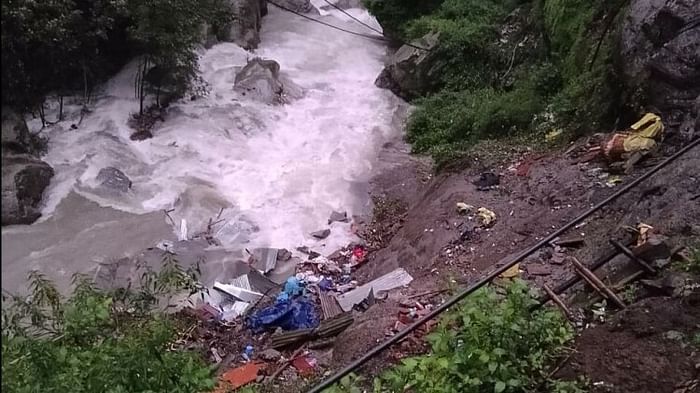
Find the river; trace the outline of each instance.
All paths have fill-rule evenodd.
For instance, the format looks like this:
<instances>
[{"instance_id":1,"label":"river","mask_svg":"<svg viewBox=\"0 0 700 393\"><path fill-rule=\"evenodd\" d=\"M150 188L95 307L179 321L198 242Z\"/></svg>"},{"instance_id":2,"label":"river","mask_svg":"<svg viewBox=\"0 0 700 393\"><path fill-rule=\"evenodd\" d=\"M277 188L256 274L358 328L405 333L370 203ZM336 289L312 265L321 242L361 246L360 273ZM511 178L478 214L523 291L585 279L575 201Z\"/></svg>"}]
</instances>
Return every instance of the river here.
<instances>
[{"instance_id":1,"label":"river","mask_svg":"<svg viewBox=\"0 0 700 393\"><path fill-rule=\"evenodd\" d=\"M185 219L189 236L204 229L208 220L224 209L213 232L223 245L217 250L239 254L241 249L267 246L293 249L304 244L326 255L354 240L350 223L326 223L332 210L347 211L349 216L367 213L370 206L367 184L379 165L378 158L383 145L401 133L394 119L401 102L389 92L373 86L383 64L387 49L379 42L334 30L270 6L269 14L263 18L260 47L251 53L231 43L220 43L200 54L201 75L210 85L210 93L202 99L178 101L170 107L165 121L156 125L153 139L130 141L129 116L139 108L132 89L136 61L128 65L97 92L93 109L74 130L71 126L80 117L78 101L66 103L68 119L44 131L50 141L45 159L57 172L44 196L43 218L31 225L2 228L2 288L15 292L24 287L26 273L33 268L42 271L65 289L74 272L92 272L97 264L134 254L163 240L175 241ZM277 60L283 74L305 89L304 97L284 105L267 105L249 100L232 89L237 70L254 56ZM132 180L132 188L124 194L105 192L95 179L100 169L111 166L120 169ZM335 10L315 17L344 28L364 33L372 32ZM351 14L379 28L377 22L364 10L350 9ZM330 237L319 241L310 236L310 232L330 227ZM163 211L173 209L169 219ZM36 120L30 122L30 127L37 128Z\"/></svg>"}]
</instances>

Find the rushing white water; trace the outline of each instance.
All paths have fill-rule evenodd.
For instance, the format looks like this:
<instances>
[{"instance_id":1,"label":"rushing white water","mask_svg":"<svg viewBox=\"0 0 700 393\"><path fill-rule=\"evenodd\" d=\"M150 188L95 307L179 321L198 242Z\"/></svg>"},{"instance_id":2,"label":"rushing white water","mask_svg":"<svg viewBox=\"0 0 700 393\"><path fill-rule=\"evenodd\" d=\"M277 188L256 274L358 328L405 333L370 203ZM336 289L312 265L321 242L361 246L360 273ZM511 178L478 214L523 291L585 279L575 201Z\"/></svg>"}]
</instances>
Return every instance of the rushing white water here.
<instances>
[{"instance_id":1,"label":"rushing white water","mask_svg":"<svg viewBox=\"0 0 700 393\"><path fill-rule=\"evenodd\" d=\"M372 84L382 68L385 48L377 42L324 27L270 6L270 12L263 20L260 48L252 53L225 42L201 53L200 68L212 91L207 97L172 104L165 122L156 124L153 139L137 142L130 140L129 116L139 109L133 90L135 62L126 67L99 91L93 112L87 115L76 130L69 126L77 121L78 114L49 129L50 147L45 159L57 172L46 194L42 221L27 227L3 228L3 271L53 266L67 275L70 270L87 270L90 266L63 261L72 254L93 252L103 244L106 248L99 257L89 256L94 261L135 251L126 246L116 246L122 238L137 238L149 244L164 235L152 225L120 226L121 215L109 215L110 230L61 233L63 217L87 215L77 197L69 205L66 198L72 193L114 210L154 220L154 212L173 208L171 216L177 224L186 219L190 234L204 229L206 222L223 208L222 222L215 227L217 237L228 248L267 246L294 248L302 244L327 253L353 240L349 224L333 223L330 237L318 242L309 233L326 227L331 210L347 210L349 215L365 212L368 205L367 185L383 143L399 131L391 125L398 100L390 93ZM281 107L254 102L232 90L236 71L254 55L279 61L282 73L304 88L304 97ZM110 166L120 169L133 181L132 189L124 195L102 192L96 179L99 169ZM322 20L359 32L373 33L337 11L323 12ZM377 22L363 10L351 9L350 13L379 28ZM85 225L103 227L100 214L92 214ZM44 235L43 243L32 239L38 230ZM20 274L10 274L15 281Z\"/></svg>"}]
</instances>

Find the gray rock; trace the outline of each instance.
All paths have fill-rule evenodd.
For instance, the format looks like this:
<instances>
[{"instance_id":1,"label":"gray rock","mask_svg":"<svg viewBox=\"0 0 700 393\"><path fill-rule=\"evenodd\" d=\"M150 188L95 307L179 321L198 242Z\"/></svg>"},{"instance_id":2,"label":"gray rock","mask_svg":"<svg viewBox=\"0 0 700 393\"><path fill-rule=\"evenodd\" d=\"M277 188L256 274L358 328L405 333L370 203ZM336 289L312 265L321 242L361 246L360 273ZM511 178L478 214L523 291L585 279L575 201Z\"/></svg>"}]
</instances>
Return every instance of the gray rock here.
<instances>
[{"instance_id":1,"label":"gray rock","mask_svg":"<svg viewBox=\"0 0 700 393\"><path fill-rule=\"evenodd\" d=\"M312 236L318 239L323 239L327 238L330 234L331 233L330 229L323 229L325 230L321 230L314 232L312 232L311 235Z\"/></svg>"},{"instance_id":2,"label":"gray rock","mask_svg":"<svg viewBox=\"0 0 700 393\"><path fill-rule=\"evenodd\" d=\"M40 204L43 192L48 185L54 174L53 170L47 163L27 155L8 155L2 157L2 225L30 224L40 217Z\"/></svg>"},{"instance_id":3,"label":"gray rock","mask_svg":"<svg viewBox=\"0 0 700 393\"><path fill-rule=\"evenodd\" d=\"M234 89L242 94L250 97L256 100L271 104L280 104L288 102L292 98L298 98L302 96L303 92L301 88L280 74L280 66L276 61L257 58L251 60L237 73L234 84Z\"/></svg>"},{"instance_id":4,"label":"gray rock","mask_svg":"<svg viewBox=\"0 0 700 393\"><path fill-rule=\"evenodd\" d=\"M644 91L649 99L649 103L662 111L673 109L685 109L696 112L695 102L700 93L700 26L696 23L700 18L700 8L695 0L640 0L629 3L620 35L620 42L617 61L622 72L623 80L630 91Z\"/></svg>"},{"instance_id":5,"label":"gray rock","mask_svg":"<svg viewBox=\"0 0 700 393\"><path fill-rule=\"evenodd\" d=\"M231 23L223 28L219 35L219 40L227 42L232 42L248 50L257 48L260 41L259 31L261 26L261 20L264 11L266 13L267 7L266 2L262 0L228 0L233 14L233 19Z\"/></svg>"},{"instance_id":6,"label":"gray rock","mask_svg":"<svg viewBox=\"0 0 700 393\"><path fill-rule=\"evenodd\" d=\"M421 96L428 92L432 89L432 81L437 79L435 76L436 71L431 50L437 46L439 37L437 33L429 33L420 39L410 43L415 46L404 45L392 56L389 61L374 83L379 87L389 89L397 95L407 100ZM425 48L426 50L417 48Z\"/></svg>"},{"instance_id":7,"label":"gray rock","mask_svg":"<svg viewBox=\"0 0 700 393\"><path fill-rule=\"evenodd\" d=\"M100 181L102 186L110 189L115 190L122 192L127 192L131 188L132 184L131 180L121 171L119 169L112 167L107 167L100 170L97 176L97 180Z\"/></svg>"},{"instance_id":8,"label":"gray rock","mask_svg":"<svg viewBox=\"0 0 700 393\"><path fill-rule=\"evenodd\" d=\"M8 107L2 107L1 143L3 152L36 154L41 150L43 144L41 139L31 134L23 117L18 113Z\"/></svg>"},{"instance_id":9,"label":"gray rock","mask_svg":"<svg viewBox=\"0 0 700 393\"><path fill-rule=\"evenodd\" d=\"M276 3L285 8L299 13L308 13L321 14L313 5L310 0L278 0Z\"/></svg>"},{"instance_id":10,"label":"gray rock","mask_svg":"<svg viewBox=\"0 0 700 393\"><path fill-rule=\"evenodd\" d=\"M335 211L333 211L330 216L328 221L328 225L334 222L348 222L349 220L347 216L347 212L345 211L341 212Z\"/></svg>"},{"instance_id":11,"label":"gray rock","mask_svg":"<svg viewBox=\"0 0 700 393\"><path fill-rule=\"evenodd\" d=\"M320 8L326 10L331 10L339 8L344 10L354 8L363 8L361 0L338 0L333 2L336 7L330 5L325 5Z\"/></svg>"}]
</instances>

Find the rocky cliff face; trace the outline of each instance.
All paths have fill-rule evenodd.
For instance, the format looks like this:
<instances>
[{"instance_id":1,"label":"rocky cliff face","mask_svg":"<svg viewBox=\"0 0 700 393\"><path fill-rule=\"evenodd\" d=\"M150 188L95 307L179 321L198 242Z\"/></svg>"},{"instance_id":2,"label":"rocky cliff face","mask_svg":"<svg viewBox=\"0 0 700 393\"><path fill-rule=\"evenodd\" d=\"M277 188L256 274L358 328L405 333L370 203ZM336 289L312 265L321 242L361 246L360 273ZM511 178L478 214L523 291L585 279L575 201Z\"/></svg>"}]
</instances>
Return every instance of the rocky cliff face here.
<instances>
[{"instance_id":1,"label":"rocky cliff face","mask_svg":"<svg viewBox=\"0 0 700 393\"><path fill-rule=\"evenodd\" d=\"M700 105L700 7L697 0L641 0L631 2L626 14L620 38L620 55L618 61L624 82L628 89L642 93L648 103L663 113L681 112L680 119L686 126L700 129L700 119L698 112Z\"/></svg>"},{"instance_id":2,"label":"rocky cliff face","mask_svg":"<svg viewBox=\"0 0 700 393\"><path fill-rule=\"evenodd\" d=\"M257 48L260 41L259 33L261 26L261 19L267 12L267 4L266 0L230 0L230 4L233 14L233 21L219 32L218 37L220 41L232 42L248 50Z\"/></svg>"},{"instance_id":3,"label":"rocky cliff face","mask_svg":"<svg viewBox=\"0 0 700 393\"><path fill-rule=\"evenodd\" d=\"M35 221L40 215L40 205L44 189L48 186L54 173L52 168L38 158L42 143L40 139L30 134L25 120L16 112L8 108L2 108L2 225L23 224L29 224Z\"/></svg>"}]
</instances>

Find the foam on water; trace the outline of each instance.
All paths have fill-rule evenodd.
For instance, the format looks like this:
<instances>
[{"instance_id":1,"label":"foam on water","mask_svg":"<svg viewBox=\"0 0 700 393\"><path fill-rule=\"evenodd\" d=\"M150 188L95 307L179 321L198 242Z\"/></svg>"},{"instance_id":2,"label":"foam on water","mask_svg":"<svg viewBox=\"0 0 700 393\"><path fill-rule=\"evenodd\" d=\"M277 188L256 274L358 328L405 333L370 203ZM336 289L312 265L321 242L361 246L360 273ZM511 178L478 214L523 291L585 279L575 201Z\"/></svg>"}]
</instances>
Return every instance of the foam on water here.
<instances>
[{"instance_id":1,"label":"foam on water","mask_svg":"<svg viewBox=\"0 0 700 393\"><path fill-rule=\"evenodd\" d=\"M127 125L130 114L138 111L138 102L134 97L133 82L137 61L133 62L104 86L97 96L93 112L85 117L77 130L68 127L78 119L79 102L67 103L69 120L49 129L50 147L45 160L54 167L56 174L46 194L43 220L48 219L62 199L73 191L102 205L133 213L143 213L175 208L171 215L175 222L185 218L192 233L205 228L206 222L223 208L223 222L216 227L217 234L226 246L270 246L291 248L304 244L326 251L342 246L352 239L349 224L334 223L330 237L322 242L314 241L308 233L327 227L327 219L332 210L347 210L349 214L364 212L368 205L367 184L382 144L397 131L390 125L398 100L389 93L374 86L374 80L382 68L385 49L379 42L337 31L271 7L263 22L260 47L252 54L231 43L219 44L201 54L200 69L211 90L208 96L193 101L185 100L171 105L165 122L156 124L153 139L137 142L128 139L132 131ZM232 90L236 71L255 55L280 62L282 73L305 89L304 97L282 106L267 105L250 100ZM119 168L133 181L132 189L125 196L101 193L95 179L99 170L108 166ZM373 33L335 9L316 17L348 29L369 34ZM365 10L353 9L347 11L367 23L380 28Z\"/></svg>"}]
</instances>

